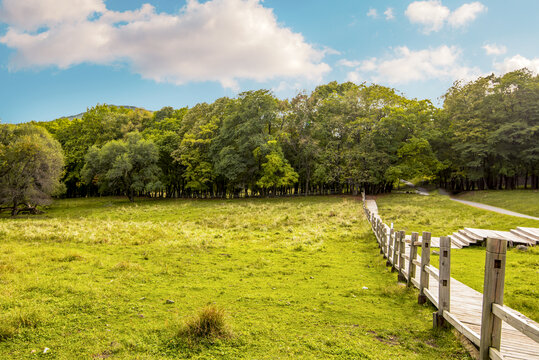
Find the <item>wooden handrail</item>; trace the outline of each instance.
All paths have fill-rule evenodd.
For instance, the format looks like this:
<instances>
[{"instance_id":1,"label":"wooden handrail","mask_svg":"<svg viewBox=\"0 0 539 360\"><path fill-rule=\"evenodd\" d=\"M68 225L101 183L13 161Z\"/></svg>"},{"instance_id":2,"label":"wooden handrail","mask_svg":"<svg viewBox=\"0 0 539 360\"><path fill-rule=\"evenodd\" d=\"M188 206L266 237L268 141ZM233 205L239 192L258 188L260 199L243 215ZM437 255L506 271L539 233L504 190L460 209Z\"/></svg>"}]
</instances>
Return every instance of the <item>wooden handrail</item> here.
<instances>
[{"instance_id":1,"label":"wooden handrail","mask_svg":"<svg viewBox=\"0 0 539 360\"><path fill-rule=\"evenodd\" d=\"M495 316L504 321L514 328L518 330L525 335L532 339L539 344L539 324L510 308L506 306L498 304L492 304L492 312Z\"/></svg>"},{"instance_id":2,"label":"wooden handrail","mask_svg":"<svg viewBox=\"0 0 539 360\"><path fill-rule=\"evenodd\" d=\"M431 275L434 279L439 280L439 273L438 269L431 265L427 265L425 268L425 271Z\"/></svg>"},{"instance_id":3,"label":"wooden handrail","mask_svg":"<svg viewBox=\"0 0 539 360\"><path fill-rule=\"evenodd\" d=\"M539 324L507 306L503 305L503 289L505 273L505 262L507 242L499 239L487 239L487 251L485 265L485 276L483 294L483 305L481 325L481 336L450 312L450 263L451 239L447 237L440 237L440 260L439 269L430 264L430 256L431 234L424 231L420 242L416 233L412 233L411 240L405 239L405 231L395 231L384 223L379 215L373 213L365 207L365 212L375 234L382 253L387 259L387 265L398 271L400 281L406 281L420 290L418 302L423 303L428 299L439 310L434 313L434 325L442 326L446 323L450 324L480 348L480 360L492 360L504 359L500 351L502 321L539 344ZM429 280L432 276L438 283L438 296L434 295L429 288ZM410 255L405 254L406 244L410 244ZM422 247L421 258L417 254L416 246ZM417 281L414 275L414 268L419 272Z\"/></svg>"}]
</instances>

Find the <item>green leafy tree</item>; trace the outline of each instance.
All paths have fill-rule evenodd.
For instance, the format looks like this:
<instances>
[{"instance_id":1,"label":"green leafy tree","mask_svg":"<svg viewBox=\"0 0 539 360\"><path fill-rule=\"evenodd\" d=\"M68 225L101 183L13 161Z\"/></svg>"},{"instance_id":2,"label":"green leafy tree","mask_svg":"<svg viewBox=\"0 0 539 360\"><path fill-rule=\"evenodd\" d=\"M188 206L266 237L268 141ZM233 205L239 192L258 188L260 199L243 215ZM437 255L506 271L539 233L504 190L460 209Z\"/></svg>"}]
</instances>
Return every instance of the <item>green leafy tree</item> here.
<instances>
[{"instance_id":1,"label":"green leafy tree","mask_svg":"<svg viewBox=\"0 0 539 360\"><path fill-rule=\"evenodd\" d=\"M260 178L257 182L258 186L266 190L272 188L275 195L277 188L290 186L296 183L299 177L297 173L285 158L282 150L278 145L276 140L269 140L266 146L270 152L265 157L265 161L262 165L262 169ZM256 157L260 156L261 148L257 148L254 153Z\"/></svg>"},{"instance_id":2,"label":"green leafy tree","mask_svg":"<svg viewBox=\"0 0 539 360\"><path fill-rule=\"evenodd\" d=\"M159 157L159 151L156 145L150 140L146 140L138 133L129 133L125 139L109 141L102 147L93 146L86 156L86 163L82 171L82 176L87 183L96 182L101 193L110 192L119 192L128 196L129 200L133 202L136 193L157 191L161 186L159 179L160 170L157 164Z\"/></svg>"},{"instance_id":3,"label":"green leafy tree","mask_svg":"<svg viewBox=\"0 0 539 360\"><path fill-rule=\"evenodd\" d=\"M227 188L236 195L243 189L246 193L249 188L254 189L261 169L260 159L254 157L254 150L264 145L267 141L272 139L278 128L278 101L268 90L259 90L241 93L237 99L231 102L227 108L227 114L224 118L219 133L215 138L210 147L214 161L214 166L217 176L222 177L227 184Z\"/></svg>"},{"instance_id":4,"label":"green leafy tree","mask_svg":"<svg viewBox=\"0 0 539 360\"><path fill-rule=\"evenodd\" d=\"M60 144L43 128L25 124L23 125L0 125L0 208L9 207L13 216L24 210L33 213L38 213L37 206L50 204L51 195L59 194L65 189L59 181L63 171L64 159Z\"/></svg>"}]
</instances>

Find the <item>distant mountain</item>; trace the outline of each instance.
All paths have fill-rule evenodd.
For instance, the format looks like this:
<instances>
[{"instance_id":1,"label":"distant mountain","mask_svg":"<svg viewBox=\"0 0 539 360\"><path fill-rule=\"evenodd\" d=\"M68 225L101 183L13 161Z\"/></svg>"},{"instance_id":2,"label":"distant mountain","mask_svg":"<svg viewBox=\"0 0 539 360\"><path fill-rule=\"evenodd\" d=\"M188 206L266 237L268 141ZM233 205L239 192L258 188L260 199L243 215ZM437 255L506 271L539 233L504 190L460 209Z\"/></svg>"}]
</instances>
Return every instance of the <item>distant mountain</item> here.
<instances>
[{"instance_id":1,"label":"distant mountain","mask_svg":"<svg viewBox=\"0 0 539 360\"><path fill-rule=\"evenodd\" d=\"M66 118L70 120L77 119L81 119L82 117L86 112L83 112L78 114L69 116L65 116L62 118ZM133 110L138 109L145 110L144 108L133 106L123 105L117 106L119 105L107 104L111 106L122 107L127 109L131 109ZM148 111L152 112L151 110L147 110Z\"/></svg>"}]
</instances>

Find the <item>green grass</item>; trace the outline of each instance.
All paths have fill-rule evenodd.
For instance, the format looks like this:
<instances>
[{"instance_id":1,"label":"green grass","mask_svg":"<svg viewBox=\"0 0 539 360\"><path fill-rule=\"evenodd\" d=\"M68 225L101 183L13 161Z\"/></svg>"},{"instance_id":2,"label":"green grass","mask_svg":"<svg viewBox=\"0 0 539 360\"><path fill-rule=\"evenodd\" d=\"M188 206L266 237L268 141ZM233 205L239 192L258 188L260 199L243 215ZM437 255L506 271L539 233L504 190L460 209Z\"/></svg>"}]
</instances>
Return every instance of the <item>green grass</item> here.
<instances>
[{"instance_id":1,"label":"green grass","mask_svg":"<svg viewBox=\"0 0 539 360\"><path fill-rule=\"evenodd\" d=\"M394 223L396 229L408 232L417 231L417 232L430 231L433 236L446 236L465 227L499 230L510 230L518 226L533 227L539 227L539 221L504 215L463 204L450 200L448 196L433 194L429 196L424 196L412 194L392 194L379 196L376 199L380 215L386 224Z\"/></svg>"},{"instance_id":2,"label":"green grass","mask_svg":"<svg viewBox=\"0 0 539 360\"><path fill-rule=\"evenodd\" d=\"M385 223L389 224L393 222L396 230L405 230L408 234L413 231L421 232L430 231L433 236L440 236L449 235L456 231L465 227L480 228L496 230L509 230L518 226L539 227L539 221L520 218L504 215L472 207L452 201L446 196L437 195L425 196L406 194L392 194L378 197L377 202L380 215ZM508 250L506 270L505 293L504 303L536 321L539 321L539 247L536 246L525 252L513 248ZM462 249L452 249L451 273L453 277L478 291L483 292L485 248L475 246ZM437 266L438 260L434 255L431 259L432 264Z\"/></svg>"},{"instance_id":3,"label":"green grass","mask_svg":"<svg viewBox=\"0 0 539 360\"><path fill-rule=\"evenodd\" d=\"M477 202L486 204L502 208L516 212L533 216L539 217L539 191L535 190L511 190L507 191L501 190L488 190L484 191L473 191L457 195L459 199Z\"/></svg>"},{"instance_id":4,"label":"green grass","mask_svg":"<svg viewBox=\"0 0 539 360\"><path fill-rule=\"evenodd\" d=\"M43 216L0 219L0 318L0 358L25 359L37 355L60 359L86 358L151 359L183 358L200 359L298 359L469 359L468 355L450 332L431 330L433 307L416 304L417 292L397 285L396 278L386 267L358 201L340 197L311 197L287 199L138 201L133 205L122 199L108 198L57 201ZM227 336L217 336L198 341L182 335L200 311L209 305L223 310ZM51 350L43 355L44 347Z\"/></svg>"}]
</instances>

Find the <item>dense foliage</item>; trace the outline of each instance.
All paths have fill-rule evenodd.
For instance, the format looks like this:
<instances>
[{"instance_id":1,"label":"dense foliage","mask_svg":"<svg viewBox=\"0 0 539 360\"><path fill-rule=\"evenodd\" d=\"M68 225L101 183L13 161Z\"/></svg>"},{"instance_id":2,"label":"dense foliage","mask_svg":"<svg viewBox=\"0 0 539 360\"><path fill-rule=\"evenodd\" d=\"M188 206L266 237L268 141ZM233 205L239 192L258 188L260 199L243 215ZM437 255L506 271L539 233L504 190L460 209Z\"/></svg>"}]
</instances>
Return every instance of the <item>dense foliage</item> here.
<instances>
[{"instance_id":1,"label":"dense foliage","mask_svg":"<svg viewBox=\"0 0 539 360\"><path fill-rule=\"evenodd\" d=\"M164 196L227 197L265 195L339 193L357 193L362 187L372 194L390 190L399 179L414 179L436 181L442 186L455 190L482 188L514 188L520 181L538 188L539 157L539 78L522 69L499 77L491 75L469 83L455 83L445 95L443 109L437 108L428 100L407 99L394 90L383 86L333 82L317 87L311 94L301 93L291 100L280 100L267 90L242 92L236 99L221 98L210 104L202 103L190 108L175 109L167 107L152 113L146 110L100 105L90 109L79 119L62 119L41 123L61 143L66 155L66 171L63 179L69 196L80 196L98 193L123 193L130 196L148 194ZM148 179L133 186L111 186L113 182L97 171L83 171L84 163L96 160L99 151L112 151L134 131L154 148L151 156L142 155L151 174Z\"/></svg>"},{"instance_id":2,"label":"dense foliage","mask_svg":"<svg viewBox=\"0 0 539 360\"><path fill-rule=\"evenodd\" d=\"M96 182L101 192L118 192L127 195L130 201L134 201L134 194L142 191L151 192L159 190L161 185L158 178L160 168L157 166L158 156L158 149L152 141L142 139L139 133L128 133L125 140L113 140L106 143L101 149L94 145L90 149L85 158L86 162L81 173L84 180L88 183Z\"/></svg>"},{"instance_id":3,"label":"dense foliage","mask_svg":"<svg viewBox=\"0 0 539 360\"><path fill-rule=\"evenodd\" d=\"M63 170L64 160L60 144L43 128L25 124L20 126L10 125L0 125L0 211L10 209L13 216L22 211L34 213L38 211L36 207L40 205L47 205L50 201L50 195L61 193L64 185L59 182Z\"/></svg>"}]
</instances>

